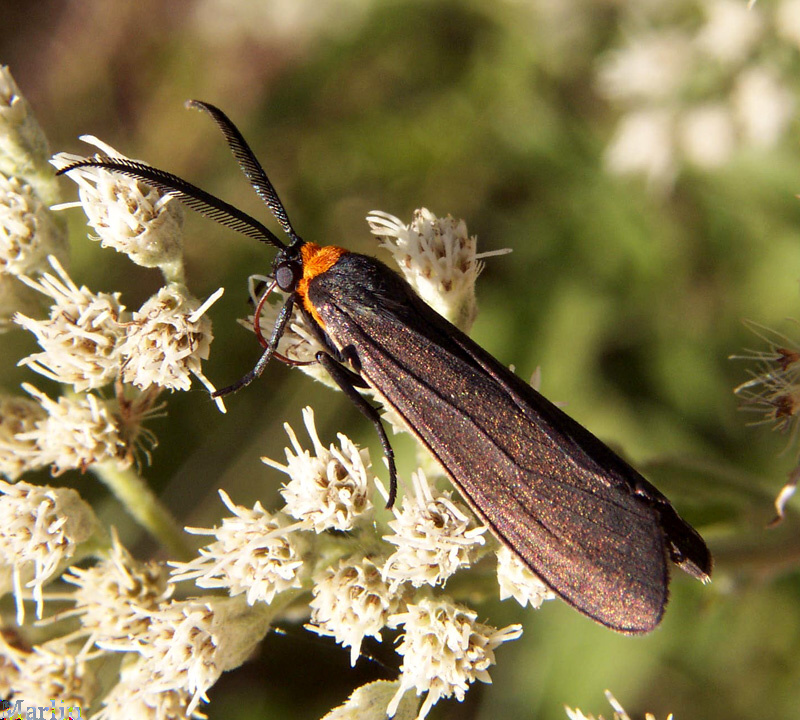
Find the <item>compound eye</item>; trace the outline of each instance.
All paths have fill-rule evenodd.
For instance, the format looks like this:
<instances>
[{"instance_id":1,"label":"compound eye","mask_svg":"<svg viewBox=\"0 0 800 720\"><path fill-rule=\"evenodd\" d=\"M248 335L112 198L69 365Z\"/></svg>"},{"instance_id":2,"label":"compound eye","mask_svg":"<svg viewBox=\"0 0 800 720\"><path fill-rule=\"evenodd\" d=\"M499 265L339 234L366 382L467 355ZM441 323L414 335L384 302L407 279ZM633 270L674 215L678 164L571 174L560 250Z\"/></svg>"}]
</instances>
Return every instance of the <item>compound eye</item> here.
<instances>
[{"instance_id":1,"label":"compound eye","mask_svg":"<svg viewBox=\"0 0 800 720\"><path fill-rule=\"evenodd\" d=\"M275 272L275 278L278 286L282 291L289 292L293 292L300 277L300 268L293 263L286 262L279 265Z\"/></svg>"}]
</instances>

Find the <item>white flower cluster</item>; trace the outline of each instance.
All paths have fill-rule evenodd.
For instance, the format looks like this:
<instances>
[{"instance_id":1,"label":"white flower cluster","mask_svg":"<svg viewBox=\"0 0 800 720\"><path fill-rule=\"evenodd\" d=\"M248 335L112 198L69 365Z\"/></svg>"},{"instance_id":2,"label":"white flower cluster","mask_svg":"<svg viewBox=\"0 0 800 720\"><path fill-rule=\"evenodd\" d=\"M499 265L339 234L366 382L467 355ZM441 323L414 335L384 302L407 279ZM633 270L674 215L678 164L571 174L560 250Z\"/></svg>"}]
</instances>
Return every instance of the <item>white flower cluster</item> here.
<instances>
[{"instance_id":1,"label":"white flower cluster","mask_svg":"<svg viewBox=\"0 0 800 720\"><path fill-rule=\"evenodd\" d=\"M131 451L121 432L121 427L106 403L91 394L75 397L62 397L55 401L27 383L22 387L38 401L47 414L44 418L33 423L33 429L17 436L17 440L32 442L36 449L35 456L30 460L33 467L51 466L53 475L58 475L69 469L85 470L94 463L117 459L123 466L131 463Z\"/></svg>"},{"instance_id":2,"label":"white flower cluster","mask_svg":"<svg viewBox=\"0 0 800 720\"><path fill-rule=\"evenodd\" d=\"M501 630L476 622L477 614L443 595L430 598L431 589L444 584L455 572L465 570L487 553L484 527L450 493L432 489L421 470L414 474L414 493L405 497L388 526L394 533L385 536L368 496L369 456L341 434L338 445L324 446L319 437L310 407L302 415L313 449L305 451L291 427L285 426L290 440L286 465L264 458L264 462L291 477L281 491L286 505L276 514L267 513L259 503L251 510L236 505L220 490L224 504L235 514L215 529L188 529L215 538L190 563L173 563L172 582L191 580L200 588L225 588L232 597L245 594L249 606L268 605L273 613L303 592L311 591L309 630L332 638L350 651L351 664L357 663L365 637L380 639L384 628L404 627L404 640L397 652L404 656L402 678L393 692L389 710L394 713L406 691L412 688L419 694L428 693L420 718L441 698L453 695L462 700L469 683L489 680L488 669L494 662L493 648L519 636L517 625ZM506 561L498 564L498 574L506 573L510 579L500 581L501 587L513 587L513 595L522 603L538 607L550 595L536 578Z\"/></svg>"},{"instance_id":3,"label":"white flower cluster","mask_svg":"<svg viewBox=\"0 0 800 720\"><path fill-rule=\"evenodd\" d=\"M212 338L210 321L203 315L222 293L221 289L202 304L194 298L183 283L182 251L183 247L182 223L183 213L180 204L169 195L158 192L137 180L102 169L89 167L73 170L68 175L78 184L80 202L61 204L58 208L81 207L104 247L112 247L143 267L160 267L168 283L129 317L122 317L122 306L103 318L107 323L109 353L115 362L112 374L143 390L156 386L172 390L188 390L192 374L211 392L214 388L201 372L200 361L207 359ZM62 169L84 158L60 152L51 161L56 168ZM83 136L84 140L101 149L106 155L125 159L124 155L91 136ZM58 302L61 298L48 287L36 287Z\"/></svg>"},{"instance_id":4,"label":"white flower cluster","mask_svg":"<svg viewBox=\"0 0 800 720\"><path fill-rule=\"evenodd\" d=\"M142 390L157 388L172 390L189 390L192 374L211 392L215 389L201 370L201 361L208 358L212 337L210 320L203 315L222 294L219 290L202 304L191 295L183 284L174 282L163 287L143 304L139 311L127 315L117 293L93 293L85 287L78 288L57 260L51 256L50 263L56 274L44 273L37 281L23 276L21 281L53 300L49 317L44 320L36 320L19 312L14 321L34 334L43 350L20 361L39 373L57 382L70 385L77 391L103 387L118 379Z\"/></svg>"},{"instance_id":5,"label":"white flower cluster","mask_svg":"<svg viewBox=\"0 0 800 720\"><path fill-rule=\"evenodd\" d=\"M222 291L201 304L183 284L180 206L141 184L103 172L81 171L78 176L82 206L104 245L116 247L140 264L161 268L166 284L136 312L127 312L118 293L94 292L75 283L65 268L66 224L51 206L61 198L45 138L7 68L0 68L0 332L21 327L36 337L40 350L19 362L62 386L61 396L53 397L24 382L28 396L0 396L0 474L10 482L0 482L0 595L14 594L19 630L5 626L0 634L0 697L41 707L64 701L82 718L99 702L96 672L106 687L118 659L123 657L120 681L106 696L99 717L200 718L196 707L220 672L241 663L268 627L258 613L242 611L238 599L181 604L172 602L166 564L136 562L113 534L110 540L91 508L75 490L30 484L18 479L27 471L48 466L54 476L71 469L94 471L147 529L177 548L171 518L132 467L139 451L146 453L156 440L141 424L161 409L158 397L165 390L188 390L193 375L213 391L201 368L212 339L210 321L203 315ZM37 629L24 624L26 604L35 602ZM60 168L79 157L62 155L53 162ZM50 310L42 317L41 298L45 298ZM104 150L116 155L111 148L95 141Z\"/></svg>"},{"instance_id":6,"label":"white flower cluster","mask_svg":"<svg viewBox=\"0 0 800 720\"><path fill-rule=\"evenodd\" d=\"M0 173L0 274L19 276L34 272L42 267L47 256L59 252L63 241L63 234L60 227L32 185L25 179Z\"/></svg>"},{"instance_id":7,"label":"white flower cluster","mask_svg":"<svg viewBox=\"0 0 800 720\"><path fill-rule=\"evenodd\" d=\"M208 701L206 693L224 671L237 667L247 658L266 633L269 627L261 614L252 612L247 605L236 598L209 598L204 600L170 601L152 611L140 613L147 621L147 631L132 638L128 650L140 654L134 686L128 682L134 695L144 699L150 696L176 692L187 693L191 698L185 712L190 716L201 700Z\"/></svg>"},{"instance_id":8,"label":"white flower cluster","mask_svg":"<svg viewBox=\"0 0 800 720\"><path fill-rule=\"evenodd\" d=\"M295 589L311 589L309 629L349 648L352 665L358 660L365 637L381 639L383 629L404 626L407 640L400 653L405 655L403 676L391 693L390 712L396 712L407 689L429 694L420 714L422 718L439 699L453 695L462 700L467 686L476 679L488 682L494 647L521 634L516 626L501 631L475 622L475 614L441 594L442 625L433 627L427 614L414 611L416 602L443 584L458 571L467 569L488 553L486 530L459 500L430 486L422 470L413 474L413 492L402 500L400 509L394 509L386 534L369 499L369 455L340 434L338 446L325 447L318 436L310 408L302 416L313 448L304 451L294 431L286 424L291 446L286 449L286 464L263 458L264 463L287 474L290 479L281 490L285 505L281 511L298 521L283 532L288 544L313 531L306 555L316 563L295 569L288 554L286 570L299 581ZM367 219L372 231L391 254L408 281L427 302L466 331L476 314L474 284L482 266L480 258L504 252L476 254L476 238L468 234L465 223L420 209L407 226L388 213L372 212ZM281 588L267 596L259 586L253 567L259 560L248 531L241 530L239 551L234 541L223 545L228 522L245 523L245 516L237 509L238 520L226 519L218 530L204 531L217 537L193 562L177 566L173 581L195 579L200 587L227 587L231 595L247 592L248 600L274 601ZM516 567L511 560L497 563L501 594L538 607L551 594L531 572ZM292 361L310 361L320 347L297 312L277 351ZM426 649L452 633L451 620L467 638L437 665ZM258 321L263 343L274 325L280 304L263 303ZM256 308L270 279L256 276L250 279L250 296ZM247 517L256 535L271 537L255 517ZM362 549L353 555L343 533L351 533ZM316 376L320 367L316 364L300 368ZM242 323L255 330L253 315Z\"/></svg>"},{"instance_id":9,"label":"white flower cluster","mask_svg":"<svg viewBox=\"0 0 800 720\"><path fill-rule=\"evenodd\" d=\"M795 0L749 6L737 0L711 0L702 3L684 2L703 19L697 26L675 25L676 9L653 4L646 9L631 5L631 16L620 21L629 28L627 44L605 55L598 68L597 86L600 93L624 111L606 152L606 166L616 174L643 174L655 188L670 188L683 161L702 169L715 169L727 163L742 149L766 150L775 147L786 135L795 107L785 60L800 47L800 4Z\"/></svg>"},{"instance_id":10,"label":"white flower cluster","mask_svg":"<svg viewBox=\"0 0 800 720\"><path fill-rule=\"evenodd\" d=\"M43 350L24 359L20 362L53 381L73 386L76 391L100 388L110 383L118 376L120 364L119 349L120 342L125 335L125 327L122 321L125 308L120 302L120 293L92 293L85 286L78 288L58 261L51 256L50 263L56 274L44 272L35 280L24 276L20 278L25 284L52 300L49 318L45 320L36 320L21 313L16 314L15 320L17 324L34 334Z\"/></svg>"},{"instance_id":11,"label":"white flower cluster","mask_svg":"<svg viewBox=\"0 0 800 720\"><path fill-rule=\"evenodd\" d=\"M136 616L140 625L136 632L121 636L113 642L113 649L124 654L119 682L103 698L103 709L95 718L150 717L166 720L203 717L197 710L199 703L207 700L206 692L217 680L222 672L241 665L267 632L269 625L262 613L255 612L237 598L208 598L204 600L164 601L162 595L158 604L137 606L132 603L127 609L117 603L116 609L122 610L123 616Z\"/></svg>"},{"instance_id":12,"label":"white flower cluster","mask_svg":"<svg viewBox=\"0 0 800 720\"><path fill-rule=\"evenodd\" d=\"M316 576L311 604L311 622L306 626L315 633L332 637L340 644L351 649L351 665L355 666L360 653L361 645L365 637L372 637L380 640L380 632L388 623L389 617L399 608L402 595L392 592L382 577L381 569L370 557L356 556L352 558L340 560L338 566L326 569Z\"/></svg>"},{"instance_id":13,"label":"white flower cluster","mask_svg":"<svg viewBox=\"0 0 800 720\"><path fill-rule=\"evenodd\" d=\"M34 465L33 460L39 455L36 439L24 439L27 434L35 429L35 425L46 418L47 414L39 403L24 397L17 397L0 395L0 474L12 482L16 480L28 469Z\"/></svg>"},{"instance_id":14,"label":"white flower cluster","mask_svg":"<svg viewBox=\"0 0 800 720\"><path fill-rule=\"evenodd\" d=\"M71 707L88 708L99 684L92 669L85 660L72 654L60 639L30 648L15 647L0 633L0 690L5 698L14 703L15 699L22 699L28 706L49 708L57 701Z\"/></svg>"},{"instance_id":15,"label":"white flower cluster","mask_svg":"<svg viewBox=\"0 0 800 720\"><path fill-rule=\"evenodd\" d=\"M102 699L102 709L92 716L93 720L138 720L138 718L150 718L154 720L187 720L192 717L201 720L207 719L197 708L189 710L192 698L188 691L175 689L148 692L146 683L150 678L143 661L127 663L121 668L119 681Z\"/></svg>"},{"instance_id":16,"label":"white flower cluster","mask_svg":"<svg viewBox=\"0 0 800 720\"><path fill-rule=\"evenodd\" d=\"M50 211L48 206L58 197L57 183L48 163L49 152L44 134L35 119L28 104L5 66L0 66L0 332L11 329L13 314L23 308L33 307L33 299L17 279L21 275L35 273L43 266L48 255L64 256L66 244L65 226Z\"/></svg>"},{"instance_id":17,"label":"white flower cluster","mask_svg":"<svg viewBox=\"0 0 800 720\"><path fill-rule=\"evenodd\" d=\"M134 180L98 169L84 168L69 175L79 184L80 202L55 207L82 207L105 244L128 254L135 263L161 268L168 282L136 312L127 312L118 293L95 292L74 282L60 260L65 242L62 223L41 198L52 196L53 170L42 151L47 142L37 135L28 109L6 69L0 70L0 329L7 329L9 321L35 335L41 350L19 361L36 372L70 389L70 394L54 401L30 386L25 386L40 408L20 398L3 398L2 405L10 411L0 419L0 472L11 481L27 470L50 465L56 473L112 461L124 468L131 465L138 451L155 440L140 424L154 411L161 390L188 390L194 376L212 393L215 389L203 373L201 363L208 358L212 337L211 322L204 314L221 293L221 289L203 304L191 295L182 281L182 216L179 204ZM49 315L41 320L32 308L37 295L48 299ZM59 154L52 163L61 169L81 157ZM91 137L91 141L107 153L119 156L113 149ZM3 168L21 169L22 176L3 175ZM104 389L113 385L113 397Z\"/></svg>"}]
</instances>

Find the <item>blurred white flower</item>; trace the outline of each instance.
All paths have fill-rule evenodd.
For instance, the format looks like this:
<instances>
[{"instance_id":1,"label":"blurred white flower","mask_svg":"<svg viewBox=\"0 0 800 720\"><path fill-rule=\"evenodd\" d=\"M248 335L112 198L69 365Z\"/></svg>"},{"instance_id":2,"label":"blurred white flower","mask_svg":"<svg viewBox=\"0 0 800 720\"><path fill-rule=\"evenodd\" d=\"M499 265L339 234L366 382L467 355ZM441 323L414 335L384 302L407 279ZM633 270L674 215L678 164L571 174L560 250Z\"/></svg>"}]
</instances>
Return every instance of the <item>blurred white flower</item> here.
<instances>
[{"instance_id":1,"label":"blurred white flower","mask_svg":"<svg viewBox=\"0 0 800 720\"><path fill-rule=\"evenodd\" d=\"M680 146L686 157L699 167L709 169L721 167L729 160L736 148L736 139L734 119L730 108L722 102L689 108L678 120L678 133Z\"/></svg>"},{"instance_id":2,"label":"blurred white flower","mask_svg":"<svg viewBox=\"0 0 800 720\"><path fill-rule=\"evenodd\" d=\"M26 433L33 432L36 423L45 419L47 414L40 404L27 398L0 395L0 475L13 482L25 471L39 467L39 451L35 439Z\"/></svg>"},{"instance_id":3,"label":"blurred white flower","mask_svg":"<svg viewBox=\"0 0 800 720\"><path fill-rule=\"evenodd\" d=\"M668 109L649 109L630 112L621 119L605 153L605 162L610 171L615 174L641 174L646 177L650 186L659 189L670 186L674 180L677 170L674 148L674 114Z\"/></svg>"},{"instance_id":4,"label":"blurred white flower","mask_svg":"<svg viewBox=\"0 0 800 720\"><path fill-rule=\"evenodd\" d=\"M49 152L46 138L33 113L29 104L14 80L7 66L0 65L0 172L8 176L19 176L34 185L38 194L46 204L57 201L57 185L51 173L45 173Z\"/></svg>"},{"instance_id":5,"label":"blurred white flower","mask_svg":"<svg viewBox=\"0 0 800 720\"><path fill-rule=\"evenodd\" d=\"M625 101L641 99L652 100L668 98L676 93L683 83L694 59L694 50L691 37L677 30L652 32L632 37L625 47L609 52L600 63L597 76L599 90L606 98Z\"/></svg>"},{"instance_id":6,"label":"blurred white flower","mask_svg":"<svg viewBox=\"0 0 800 720\"><path fill-rule=\"evenodd\" d=\"M194 21L198 31L212 43L216 45L230 43L240 45L247 38L262 42L273 40L289 41L288 48L303 47L306 43L319 40L320 36L340 33L356 29L370 4L361 0L273 0L268 3L254 3L247 0L201 0L195 7Z\"/></svg>"},{"instance_id":7,"label":"blurred white flower","mask_svg":"<svg viewBox=\"0 0 800 720\"><path fill-rule=\"evenodd\" d=\"M681 25L671 16L666 20L659 6L631 9L619 24L647 28L630 37L624 47L606 53L599 61L596 82L600 94L618 105L621 115L605 154L605 163L611 173L645 175L652 190L667 190L672 186L682 164L688 163L705 170L717 170L745 149L770 150L786 136L795 107L781 41L787 40L797 47L800 36L800 0L787 0L775 6L752 6L738 0L702 0L703 21L693 30L685 18Z\"/></svg>"},{"instance_id":8,"label":"blurred white flower","mask_svg":"<svg viewBox=\"0 0 800 720\"><path fill-rule=\"evenodd\" d=\"M800 48L800 0L784 0L776 4L774 23L779 36L794 44L796 48Z\"/></svg>"},{"instance_id":9,"label":"blurred white flower","mask_svg":"<svg viewBox=\"0 0 800 720\"><path fill-rule=\"evenodd\" d=\"M793 115L795 102L791 92L781 81L772 69L762 66L755 66L742 72L737 79L732 98L733 108L745 139L757 148L773 148L784 134Z\"/></svg>"},{"instance_id":10,"label":"blurred white flower","mask_svg":"<svg viewBox=\"0 0 800 720\"><path fill-rule=\"evenodd\" d=\"M745 3L738 0L706 0L703 4L705 8L706 21L696 36L696 41L699 48L713 57L725 63L733 64L741 62L747 58L761 38L764 30L764 20L761 12L748 7Z\"/></svg>"}]
</instances>

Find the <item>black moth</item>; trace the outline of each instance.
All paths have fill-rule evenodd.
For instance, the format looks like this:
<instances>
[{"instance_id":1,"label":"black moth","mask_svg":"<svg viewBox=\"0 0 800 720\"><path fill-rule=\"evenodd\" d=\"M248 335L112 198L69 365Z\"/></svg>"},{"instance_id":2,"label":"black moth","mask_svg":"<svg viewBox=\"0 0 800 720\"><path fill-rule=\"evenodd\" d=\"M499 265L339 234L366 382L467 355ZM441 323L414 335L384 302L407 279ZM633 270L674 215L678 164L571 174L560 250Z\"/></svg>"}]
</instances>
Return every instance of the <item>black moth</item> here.
<instances>
[{"instance_id":1,"label":"black moth","mask_svg":"<svg viewBox=\"0 0 800 720\"><path fill-rule=\"evenodd\" d=\"M174 175L134 161L113 158L85 160L60 170L61 174L79 167L98 167L128 175L179 198L184 204L228 227L279 249L272 265L273 285L289 294L256 368L219 395L236 390L256 379L273 355L296 305L325 349L315 356L344 392L376 426L390 467L390 505L396 493L396 474L392 449L376 409L363 398L356 388L372 388L386 405L393 409L437 460L474 511L509 548L562 599L597 622L622 633L645 633L655 628L662 618L668 595L668 559L697 579L708 581L713 560L701 536L679 516L665 496L597 438L537 392L422 301L403 278L378 260L334 246L320 246L303 241L295 232L275 190L243 136L222 111L209 104L191 100L188 106L206 111L218 125L246 176L290 239L288 245L256 219Z\"/></svg>"}]
</instances>

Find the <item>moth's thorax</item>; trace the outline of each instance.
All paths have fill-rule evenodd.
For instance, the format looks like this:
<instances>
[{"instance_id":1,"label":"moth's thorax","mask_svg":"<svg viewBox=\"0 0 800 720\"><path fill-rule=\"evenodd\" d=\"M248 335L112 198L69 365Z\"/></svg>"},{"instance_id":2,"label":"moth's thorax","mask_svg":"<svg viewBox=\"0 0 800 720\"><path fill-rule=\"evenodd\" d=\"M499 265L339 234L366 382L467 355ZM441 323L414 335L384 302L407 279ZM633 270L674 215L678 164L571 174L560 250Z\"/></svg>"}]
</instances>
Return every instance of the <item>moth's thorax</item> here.
<instances>
[{"instance_id":1,"label":"moth's thorax","mask_svg":"<svg viewBox=\"0 0 800 720\"><path fill-rule=\"evenodd\" d=\"M301 300L305 309L323 329L325 324L308 296L308 286L313 279L329 270L344 255L350 251L336 246L321 246L311 243L305 243L301 248L303 275L299 281L296 290L297 295Z\"/></svg>"}]
</instances>

